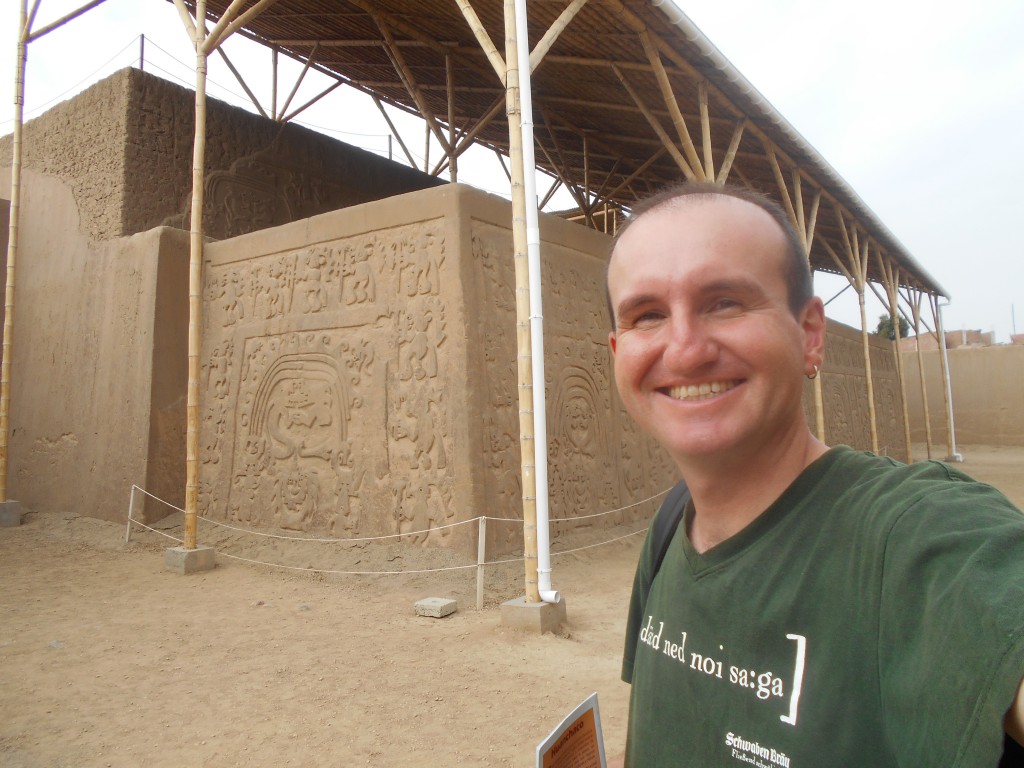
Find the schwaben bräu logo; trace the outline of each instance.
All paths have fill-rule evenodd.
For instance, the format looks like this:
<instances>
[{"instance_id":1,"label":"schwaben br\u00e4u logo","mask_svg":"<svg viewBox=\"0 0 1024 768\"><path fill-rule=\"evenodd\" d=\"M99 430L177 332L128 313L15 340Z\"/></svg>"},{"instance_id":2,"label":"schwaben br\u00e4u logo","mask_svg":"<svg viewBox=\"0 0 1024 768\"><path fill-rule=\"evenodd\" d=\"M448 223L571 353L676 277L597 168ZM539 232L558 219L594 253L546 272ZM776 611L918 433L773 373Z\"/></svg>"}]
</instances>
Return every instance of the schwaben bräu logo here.
<instances>
[{"instance_id":1,"label":"schwaben br\u00e4u logo","mask_svg":"<svg viewBox=\"0 0 1024 768\"><path fill-rule=\"evenodd\" d=\"M791 760L787 755L772 748L766 747L755 741L751 741L729 731L725 738L725 745L731 749L732 757L740 761L762 768L772 768L776 766L780 768L791 768Z\"/></svg>"}]
</instances>

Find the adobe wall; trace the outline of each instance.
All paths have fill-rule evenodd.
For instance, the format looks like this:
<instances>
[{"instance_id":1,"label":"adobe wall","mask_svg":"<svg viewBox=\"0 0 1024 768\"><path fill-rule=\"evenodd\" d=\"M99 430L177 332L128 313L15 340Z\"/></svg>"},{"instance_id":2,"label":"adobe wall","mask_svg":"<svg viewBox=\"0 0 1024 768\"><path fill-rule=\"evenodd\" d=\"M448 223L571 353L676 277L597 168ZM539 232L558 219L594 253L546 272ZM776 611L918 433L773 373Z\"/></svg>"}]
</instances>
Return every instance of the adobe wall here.
<instances>
[{"instance_id":1,"label":"adobe wall","mask_svg":"<svg viewBox=\"0 0 1024 768\"><path fill-rule=\"evenodd\" d=\"M1024 445L1024 362L1024 346L1005 345L986 347L962 347L948 351L956 440L958 445ZM948 435L939 350L923 352L926 388L933 442L944 456ZM921 394L918 354L903 352L903 361L908 375L907 388L913 440L925 441L924 413Z\"/></svg>"},{"instance_id":2,"label":"adobe wall","mask_svg":"<svg viewBox=\"0 0 1024 768\"><path fill-rule=\"evenodd\" d=\"M187 233L162 229L96 244L80 232L74 188L58 179L25 170L23 180L13 344L9 495L35 510L66 510L104 519L125 520L130 487L134 482L174 498L185 466L175 425L184 421L184 368L187 292L182 287L187 277ZM0 169L0 184L10 184L8 169Z\"/></svg>"},{"instance_id":3,"label":"adobe wall","mask_svg":"<svg viewBox=\"0 0 1024 768\"><path fill-rule=\"evenodd\" d=\"M62 178L70 186L81 211L82 231L92 240L101 241L167 225L188 229L192 176L192 155L194 124L194 92L137 69L123 69L24 125L23 167ZM207 108L205 235L214 238L226 238L363 202L442 184L438 179L296 125L282 125L210 98ZM0 137L0 166L10 164L11 137Z\"/></svg>"},{"instance_id":4,"label":"adobe wall","mask_svg":"<svg viewBox=\"0 0 1024 768\"><path fill-rule=\"evenodd\" d=\"M825 418L826 441L829 445L844 444L868 450L872 447L861 331L828 319L825 361L821 375ZM879 452L907 462L903 420L903 407L892 342L872 335L869 339ZM808 382L805 386L804 404L810 425L816 424L812 385Z\"/></svg>"},{"instance_id":5,"label":"adobe wall","mask_svg":"<svg viewBox=\"0 0 1024 768\"><path fill-rule=\"evenodd\" d=\"M473 551L475 530L415 532L483 515L521 519L510 203L465 186L455 185L385 200L211 245L207 249L200 505L206 514L239 522L348 537L403 533L403 540L457 545ZM573 517L615 508L666 489L675 474L668 460L652 442L637 435L613 392L603 307L604 236L553 217L543 220L552 518ZM510 550L521 541L521 524L489 526L491 542ZM645 507L627 514L650 514Z\"/></svg>"}]
</instances>

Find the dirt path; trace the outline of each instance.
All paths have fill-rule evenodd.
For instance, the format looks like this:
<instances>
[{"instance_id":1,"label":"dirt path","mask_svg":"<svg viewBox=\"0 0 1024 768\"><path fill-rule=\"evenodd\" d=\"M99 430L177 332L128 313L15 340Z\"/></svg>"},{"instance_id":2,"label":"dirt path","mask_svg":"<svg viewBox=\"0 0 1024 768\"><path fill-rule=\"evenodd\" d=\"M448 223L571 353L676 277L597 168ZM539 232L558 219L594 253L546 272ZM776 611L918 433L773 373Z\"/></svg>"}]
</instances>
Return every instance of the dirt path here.
<instances>
[{"instance_id":1,"label":"dirt path","mask_svg":"<svg viewBox=\"0 0 1024 768\"><path fill-rule=\"evenodd\" d=\"M162 543L154 533L136 537L125 547L123 526L69 515L31 515L20 528L0 529L0 561L3 572L0 617L0 766L153 766L386 765L398 768L443 765L530 766L535 743L587 694L598 690L608 750L622 751L629 688L618 680L624 617L640 536L555 559L555 583L567 598L570 620L563 636L531 636L503 629L496 604L521 592L520 566L495 566L488 575L488 607L475 612L473 570L401 577L346 577L288 573L220 558L216 571L182 578L163 570ZM1001 488L1019 505L1024 505L1024 448L1000 449L966 448L964 470ZM361 568L425 562L429 555L410 555L395 548L369 546L335 559ZM414 616L413 602L423 596L456 596L460 612L442 621ZM277 554L298 563L321 561L328 555L290 552L275 543ZM453 563L451 556L439 555L436 562Z\"/></svg>"}]
</instances>

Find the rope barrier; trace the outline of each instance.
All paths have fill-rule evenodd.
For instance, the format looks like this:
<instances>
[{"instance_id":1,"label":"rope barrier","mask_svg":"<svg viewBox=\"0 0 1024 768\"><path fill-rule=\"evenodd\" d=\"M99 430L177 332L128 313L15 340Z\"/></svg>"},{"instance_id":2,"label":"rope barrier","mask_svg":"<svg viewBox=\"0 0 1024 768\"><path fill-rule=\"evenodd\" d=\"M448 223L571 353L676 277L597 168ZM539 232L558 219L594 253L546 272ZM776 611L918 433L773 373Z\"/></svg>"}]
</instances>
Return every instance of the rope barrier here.
<instances>
[{"instance_id":1,"label":"rope barrier","mask_svg":"<svg viewBox=\"0 0 1024 768\"><path fill-rule=\"evenodd\" d=\"M243 557L220 551L218 555L242 562L293 571L318 573L334 575L394 575L438 573L476 568L478 572L478 590L477 607L482 608L482 569L487 566L522 563L525 557L488 561L484 559L482 541L477 563L434 568L379 571L353 571L308 567L292 566ZM200 516L203 521L236 532L269 538L316 543L335 543L362 542L415 535L472 523L480 525L480 536L483 541L485 521L522 522L514 518L497 518L482 516L473 519L419 531L372 537L358 537L349 539L319 538L272 534L241 528ZM129 508L126 541L130 538L131 526L135 525L181 544L182 540L134 519L133 514L136 490L174 510L184 513L182 509L133 483ZM648 530L644 528L600 542L551 553L552 557L567 555L603 546L632 537ZM577 518L560 518L555 522L571 522L615 513L631 509L658 498L667 493L668 489L648 498L616 509Z\"/></svg>"}]
</instances>

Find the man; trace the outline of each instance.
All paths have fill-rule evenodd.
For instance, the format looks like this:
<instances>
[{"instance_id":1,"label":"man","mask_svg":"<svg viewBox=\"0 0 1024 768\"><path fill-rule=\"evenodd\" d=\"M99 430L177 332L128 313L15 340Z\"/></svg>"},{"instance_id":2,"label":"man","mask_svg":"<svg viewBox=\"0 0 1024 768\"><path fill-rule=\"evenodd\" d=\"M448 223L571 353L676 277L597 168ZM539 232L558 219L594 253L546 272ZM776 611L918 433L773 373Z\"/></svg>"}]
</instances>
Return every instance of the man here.
<instances>
[{"instance_id":1,"label":"man","mask_svg":"<svg viewBox=\"0 0 1024 768\"><path fill-rule=\"evenodd\" d=\"M778 766L789 768L828 766L997 766L1004 749L1004 731L1024 742L1024 517L1000 493L936 462L906 466L843 447L830 449L811 434L802 407L803 376L816 377L824 359L825 321L822 300L813 297L807 259L785 215L769 200L742 190L687 184L637 207L615 243L607 274L614 329L609 336L619 393L632 417L671 454L693 496L661 564L655 567L650 535L638 566L627 632L623 679L632 683L626 766Z\"/></svg>"}]
</instances>

